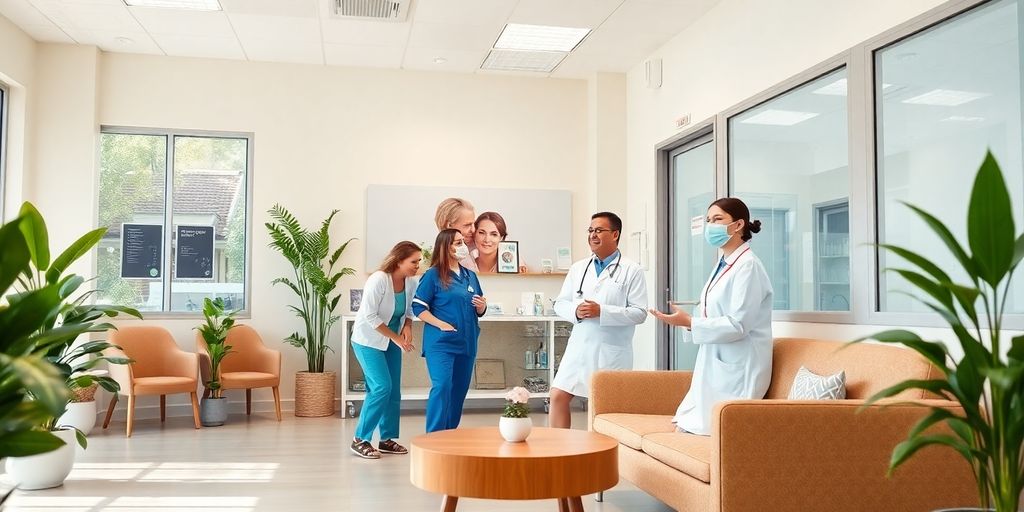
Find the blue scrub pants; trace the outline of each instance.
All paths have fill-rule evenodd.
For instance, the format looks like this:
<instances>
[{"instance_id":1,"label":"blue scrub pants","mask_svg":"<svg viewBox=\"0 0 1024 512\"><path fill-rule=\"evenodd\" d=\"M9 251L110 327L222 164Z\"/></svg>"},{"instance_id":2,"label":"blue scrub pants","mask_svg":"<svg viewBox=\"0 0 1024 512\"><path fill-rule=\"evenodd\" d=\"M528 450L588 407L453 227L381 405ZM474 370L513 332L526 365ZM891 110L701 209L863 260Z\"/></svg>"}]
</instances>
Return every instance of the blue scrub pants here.
<instances>
[{"instance_id":1,"label":"blue scrub pants","mask_svg":"<svg viewBox=\"0 0 1024 512\"><path fill-rule=\"evenodd\" d=\"M438 352L427 352L425 355L427 368L431 381L431 387L426 408L426 433L457 428L460 422L473 371L475 356Z\"/></svg>"},{"instance_id":2,"label":"blue scrub pants","mask_svg":"<svg viewBox=\"0 0 1024 512\"><path fill-rule=\"evenodd\" d=\"M401 379L402 351L395 343L389 343L386 351L381 350L354 343L352 347L356 357L363 369L367 391L355 433L360 440L371 441L375 430L379 428L380 440L396 439L399 435L399 425L401 394Z\"/></svg>"}]
</instances>

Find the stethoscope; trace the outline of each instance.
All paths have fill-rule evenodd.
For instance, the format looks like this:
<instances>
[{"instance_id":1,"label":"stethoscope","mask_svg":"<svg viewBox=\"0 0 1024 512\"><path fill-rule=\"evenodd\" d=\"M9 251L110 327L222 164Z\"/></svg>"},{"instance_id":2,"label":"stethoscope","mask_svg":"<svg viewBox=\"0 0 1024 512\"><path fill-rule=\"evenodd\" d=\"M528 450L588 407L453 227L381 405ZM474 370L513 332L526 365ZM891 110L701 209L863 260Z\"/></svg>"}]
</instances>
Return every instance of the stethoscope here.
<instances>
[{"instance_id":1,"label":"stethoscope","mask_svg":"<svg viewBox=\"0 0 1024 512\"><path fill-rule=\"evenodd\" d=\"M621 251L614 262L605 267L605 271L610 272L609 279L616 280L616 274L620 266L620 261L622 256ZM596 257L590 259L587 266L584 271L580 281L578 289L576 293L578 298L583 298L583 286L589 270L594 263Z\"/></svg>"}]
</instances>

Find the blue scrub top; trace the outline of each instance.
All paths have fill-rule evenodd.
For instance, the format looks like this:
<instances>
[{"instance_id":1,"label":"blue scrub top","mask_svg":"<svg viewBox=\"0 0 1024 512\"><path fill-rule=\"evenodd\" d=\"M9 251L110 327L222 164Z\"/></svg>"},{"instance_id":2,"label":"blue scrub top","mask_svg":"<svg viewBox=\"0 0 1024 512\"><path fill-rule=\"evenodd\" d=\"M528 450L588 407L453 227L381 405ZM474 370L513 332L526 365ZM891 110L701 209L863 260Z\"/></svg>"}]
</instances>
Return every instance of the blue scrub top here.
<instances>
[{"instance_id":1,"label":"blue scrub top","mask_svg":"<svg viewBox=\"0 0 1024 512\"><path fill-rule=\"evenodd\" d=\"M447 289L442 287L437 268L433 267L427 270L419 282L412 304L413 312L417 317L424 311L429 310L435 317L448 323L455 327L456 332L444 332L428 323L424 325L422 356L429 352L441 352L467 355L476 357L479 333L479 316L471 302L474 295L483 295L477 275L473 272L460 265L459 274L452 273L452 278Z\"/></svg>"}]
</instances>

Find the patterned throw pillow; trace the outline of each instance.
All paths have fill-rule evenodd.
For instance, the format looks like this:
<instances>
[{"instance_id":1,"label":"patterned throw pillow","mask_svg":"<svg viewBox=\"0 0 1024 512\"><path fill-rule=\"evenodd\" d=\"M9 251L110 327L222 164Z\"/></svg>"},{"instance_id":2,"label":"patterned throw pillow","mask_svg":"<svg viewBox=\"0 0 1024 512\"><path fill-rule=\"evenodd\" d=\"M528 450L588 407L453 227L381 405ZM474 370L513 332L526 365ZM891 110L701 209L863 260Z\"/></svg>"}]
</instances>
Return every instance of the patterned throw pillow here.
<instances>
[{"instance_id":1,"label":"patterned throw pillow","mask_svg":"<svg viewBox=\"0 0 1024 512\"><path fill-rule=\"evenodd\" d=\"M793 400L840 400L846 398L846 383L845 370L829 376L820 376L813 373L805 367L801 366L795 377L788 399Z\"/></svg>"}]
</instances>

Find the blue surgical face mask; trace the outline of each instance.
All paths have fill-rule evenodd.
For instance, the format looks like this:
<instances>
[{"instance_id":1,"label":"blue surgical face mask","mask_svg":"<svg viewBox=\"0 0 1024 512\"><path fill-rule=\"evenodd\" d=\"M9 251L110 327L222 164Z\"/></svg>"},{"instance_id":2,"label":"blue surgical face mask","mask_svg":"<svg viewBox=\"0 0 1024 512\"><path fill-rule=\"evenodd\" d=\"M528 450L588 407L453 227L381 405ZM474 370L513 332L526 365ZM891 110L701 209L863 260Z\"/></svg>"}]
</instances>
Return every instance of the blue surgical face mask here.
<instances>
[{"instance_id":1,"label":"blue surgical face mask","mask_svg":"<svg viewBox=\"0 0 1024 512\"><path fill-rule=\"evenodd\" d=\"M731 235L728 232L728 226L733 223L728 224L706 223L704 230L704 235L707 242L712 246L716 248L720 248L726 244L731 239Z\"/></svg>"}]
</instances>

